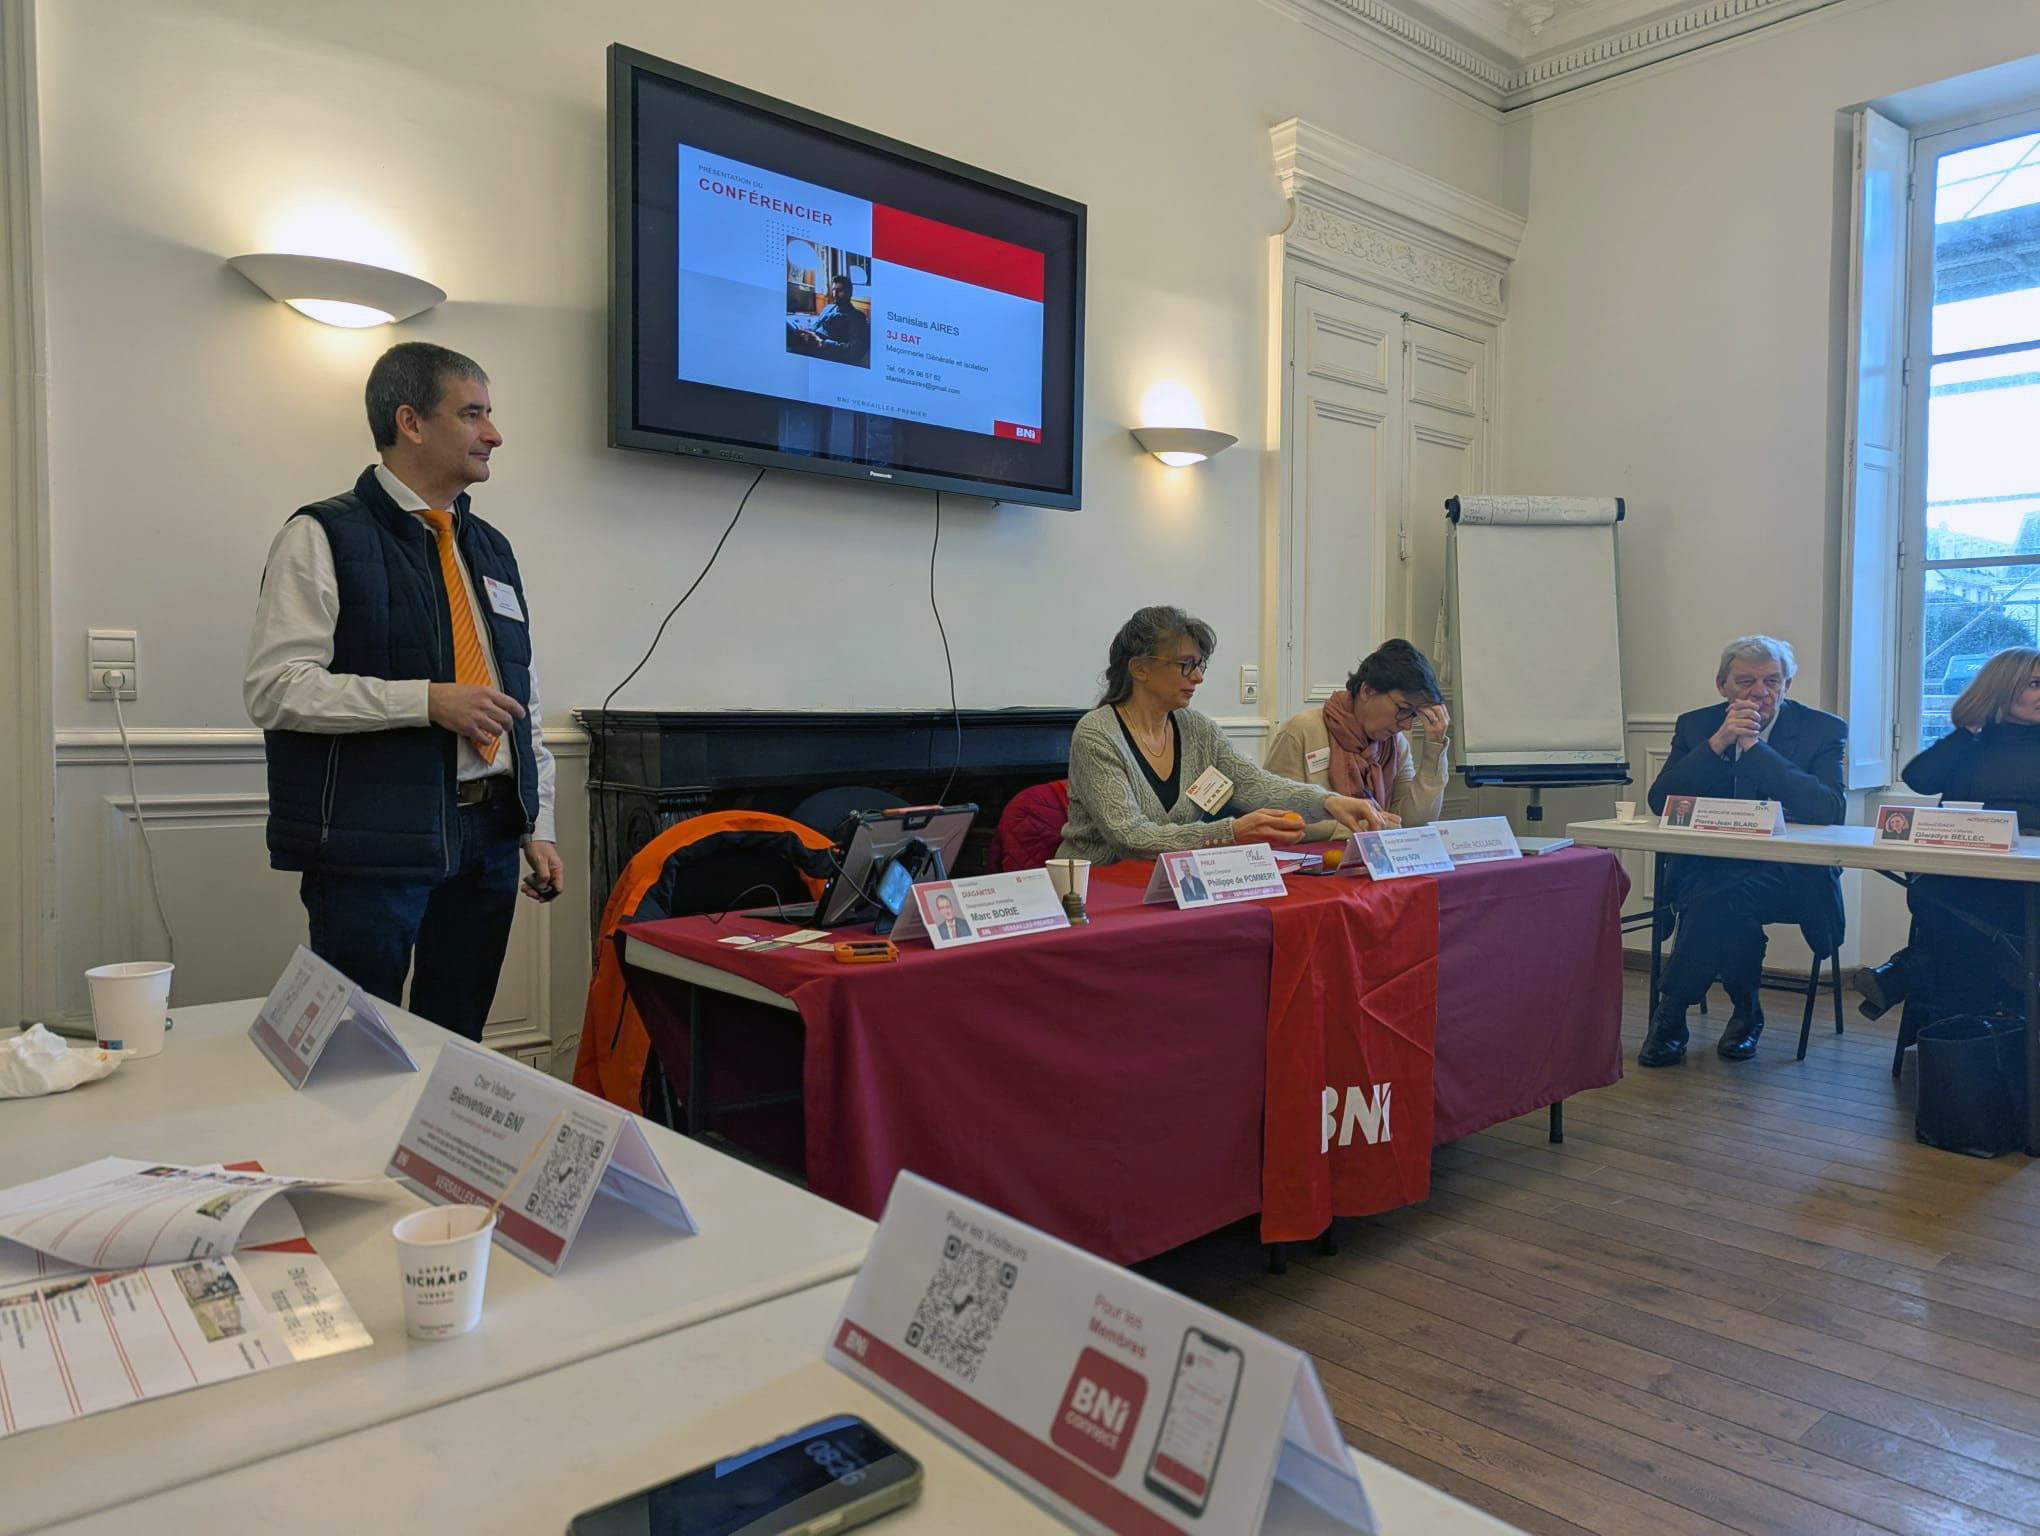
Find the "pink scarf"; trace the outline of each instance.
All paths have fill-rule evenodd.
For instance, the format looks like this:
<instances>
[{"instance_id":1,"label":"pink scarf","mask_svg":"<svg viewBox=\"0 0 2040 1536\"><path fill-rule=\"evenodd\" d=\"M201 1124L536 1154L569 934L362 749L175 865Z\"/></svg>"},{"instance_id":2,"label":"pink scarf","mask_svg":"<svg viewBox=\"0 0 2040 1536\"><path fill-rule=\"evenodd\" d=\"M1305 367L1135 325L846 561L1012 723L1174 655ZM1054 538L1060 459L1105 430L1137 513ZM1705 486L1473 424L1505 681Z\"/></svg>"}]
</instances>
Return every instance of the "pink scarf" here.
<instances>
[{"instance_id":1,"label":"pink scarf","mask_svg":"<svg viewBox=\"0 0 2040 1536\"><path fill-rule=\"evenodd\" d=\"M1342 689L1323 702L1322 711L1331 746L1329 776L1332 787L1339 794L1370 799L1386 810L1399 772L1404 739L1399 731L1383 742L1371 741L1360 728L1355 701Z\"/></svg>"}]
</instances>

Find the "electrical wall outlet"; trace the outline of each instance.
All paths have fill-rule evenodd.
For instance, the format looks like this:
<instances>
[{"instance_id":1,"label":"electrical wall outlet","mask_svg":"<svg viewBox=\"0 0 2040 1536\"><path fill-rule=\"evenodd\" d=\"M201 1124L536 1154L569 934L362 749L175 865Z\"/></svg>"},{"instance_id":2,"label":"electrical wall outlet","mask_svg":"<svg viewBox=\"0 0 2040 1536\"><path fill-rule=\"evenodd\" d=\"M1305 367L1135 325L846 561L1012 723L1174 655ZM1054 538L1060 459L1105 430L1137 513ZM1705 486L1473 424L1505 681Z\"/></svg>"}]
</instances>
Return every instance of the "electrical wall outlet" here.
<instances>
[{"instance_id":1,"label":"electrical wall outlet","mask_svg":"<svg viewBox=\"0 0 2040 1536\"><path fill-rule=\"evenodd\" d=\"M117 695L124 703L138 697L138 634L134 630L89 629L88 634L87 672L87 696L89 701L111 701Z\"/></svg>"},{"instance_id":2,"label":"electrical wall outlet","mask_svg":"<svg viewBox=\"0 0 2040 1536\"><path fill-rule=\"evenodd\" d=\"M1240 669L1239 695L1241 703L1257 703L1259 699L1259 670L1256 664L1241 664Z\"/></svg>"}]
</instances>

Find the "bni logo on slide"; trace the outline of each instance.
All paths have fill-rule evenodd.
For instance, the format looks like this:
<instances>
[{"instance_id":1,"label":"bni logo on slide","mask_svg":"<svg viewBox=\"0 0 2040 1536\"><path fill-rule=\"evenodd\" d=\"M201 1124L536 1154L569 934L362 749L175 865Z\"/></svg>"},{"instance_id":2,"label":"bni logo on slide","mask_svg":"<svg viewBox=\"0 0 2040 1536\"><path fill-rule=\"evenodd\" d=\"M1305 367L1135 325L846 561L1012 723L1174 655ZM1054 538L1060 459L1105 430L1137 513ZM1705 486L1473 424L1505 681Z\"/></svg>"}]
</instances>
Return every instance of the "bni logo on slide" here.
<instances>
[{"instance_id":1,"label":"bni logo on slide","mask_svg":"<svg viewBox=\"0 0 2040 1536\"><path fill-rule=\"evenodd\" d=\"M1055 1418L1050 1437L1053 1443L1108 1478L1115 1477L1122 1467L1145 1397L1148 1383L1140 1373L1088 1346L1081 1352Z\"/></svg>"}]
</instances>

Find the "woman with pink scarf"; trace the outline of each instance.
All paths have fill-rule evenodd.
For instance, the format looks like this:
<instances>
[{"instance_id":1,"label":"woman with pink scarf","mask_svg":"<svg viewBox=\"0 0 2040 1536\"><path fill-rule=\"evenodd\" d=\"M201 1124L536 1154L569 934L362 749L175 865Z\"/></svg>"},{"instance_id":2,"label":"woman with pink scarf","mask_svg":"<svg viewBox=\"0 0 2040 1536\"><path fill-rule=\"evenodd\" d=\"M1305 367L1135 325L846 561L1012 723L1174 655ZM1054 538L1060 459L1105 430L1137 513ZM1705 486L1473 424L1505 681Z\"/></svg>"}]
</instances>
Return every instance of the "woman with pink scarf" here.
<instances>
[{"instance_id":1,"label":"woman with pink scarf","mask_svg":"<svg viewBox=\"0 0 2040 1536\"><path fill-rule=\"evenodd\" d=\"M1430 663L1414 645L1400 638L1389 640L1364 659L1349 678L1343 691L1288 718L1272 739L1263 764L1270 773L1369 800L1406 826L1424 825L1440 817L1449 768L1447 733L1450 719ZM1328 820L1305 828L1305 841L1343 839L1345 829ZM1413 747L1405 729L1420 722L1423 728L1421 747Z\"/></svg>"}]
</instances>

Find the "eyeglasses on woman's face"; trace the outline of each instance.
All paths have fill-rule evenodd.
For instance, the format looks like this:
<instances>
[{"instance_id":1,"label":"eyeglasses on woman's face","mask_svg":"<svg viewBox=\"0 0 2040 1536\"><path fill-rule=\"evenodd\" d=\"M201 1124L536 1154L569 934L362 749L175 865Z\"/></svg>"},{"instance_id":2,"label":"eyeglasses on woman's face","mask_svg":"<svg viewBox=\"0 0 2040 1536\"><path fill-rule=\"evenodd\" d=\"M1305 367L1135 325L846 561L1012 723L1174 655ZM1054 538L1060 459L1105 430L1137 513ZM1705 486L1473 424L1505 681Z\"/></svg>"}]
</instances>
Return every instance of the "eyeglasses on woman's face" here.
<instances>
[{"instance_id":1,"label":"eyeglasses on woman's face","mask_svg":"<svg viewBox=\"0 0 2040 1536\"><path fill-rule=\"evenodd\" d=\"M1396 700L1394 707L1394 721L1399 726L1414 723L1422 715L1422 706L1414 705L1402 700Z\"/></svg>"},{"instance_id":2,"label":"eyeglasses on woman's face","mask_svg":"<svg viewBox=\"0 0 2040 1536\"><path fill-rule=\"evenodd\" d=\"M1200 677L1204 674L1207 663L1207 658L1195 655L1184 657L1164 657L1150 655L1144 659L1176 667L1186 680L1194 676Z\"/></svg>"}]
</instances>

